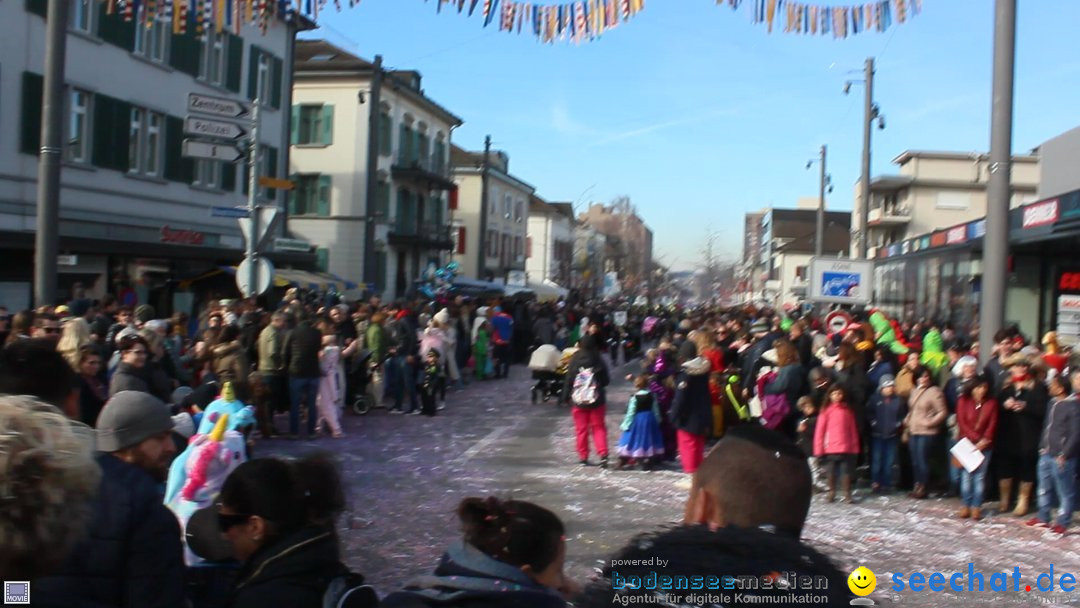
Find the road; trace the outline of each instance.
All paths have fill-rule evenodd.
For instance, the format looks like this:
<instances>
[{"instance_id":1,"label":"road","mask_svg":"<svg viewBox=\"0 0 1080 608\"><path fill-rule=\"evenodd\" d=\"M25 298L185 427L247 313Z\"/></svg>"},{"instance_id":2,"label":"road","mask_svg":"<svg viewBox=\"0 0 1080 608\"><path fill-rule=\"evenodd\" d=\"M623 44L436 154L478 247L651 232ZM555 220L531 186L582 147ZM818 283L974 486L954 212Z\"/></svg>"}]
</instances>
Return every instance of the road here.
<instances>
[{"instance_id":1,"label":"road","mask_svg":"<svg viewBox=\"0 0 1080 608\"><path fill-rule=\"evenodd\" d=\"M341 530L346 562L384 594L396 589L413 576L430 573L445 547L461 534L454 512L462 497L495 495L532 501L554 510L562 519L568 530L567 574L582 582L594 574L601 561L635 534L678 521L686 497L685 476L677 470L616 471L578 465L569 410L549 404L531 404L529 371L515 366L509 379L472 383L463 391L448 394L448 408L435 417L392 416L381 408L361 417L346 415L344 425L348 438L305 441L266 441L257 446L258 453L297 455L319 450L333 451L341 460L350 502ZM926 606L1080 605L1080 593L1022 591L1053 563L1056 581L1065 572L1080 578L1080 545L1075 528L1066 539L1023 527L1015 517L993 516L977 524L951 518L958 501L948 499L915 501L902 496L868 497L857 491L856 505L828 504L815 495L803 539L830 556L846 571L863 564L878 574L878 590L871 596L881 605ZM941 573L967 572L969 561L989 581L992 573L1022 571L1021 592L892 592L891 573ZM608 440L614 446L631 387L621 381L609 389Z\"/></svg>"}]
</instances>

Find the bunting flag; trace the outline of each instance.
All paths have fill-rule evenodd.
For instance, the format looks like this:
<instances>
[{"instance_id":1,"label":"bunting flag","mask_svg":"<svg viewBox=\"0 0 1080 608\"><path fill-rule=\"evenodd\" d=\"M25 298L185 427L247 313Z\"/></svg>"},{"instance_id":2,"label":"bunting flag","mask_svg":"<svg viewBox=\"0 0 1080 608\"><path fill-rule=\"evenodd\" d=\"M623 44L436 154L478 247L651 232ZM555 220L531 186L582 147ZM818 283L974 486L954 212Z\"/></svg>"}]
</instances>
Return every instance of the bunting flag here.
<instances>
[{"instance_id":1,"label":"bunting flag","mask_svg":"<svg viewBox=\"0 0 1080 608\"><path fill-rule=\"evenodd\" d=\"M882 32L889 30L895 23L903 25L922 12L922 0L877 0L873 2L844 6L812 4L790 0L752 0L746 3L750 8L751 23L764 25L770 34L775 27L787 33L818 35L831 35L837 39L873 31ZM728 0L727 5L735 11L742 6L744 0ZM618 0L624 5L635 0ZM723 5L725 0L716 0L717 5Z\"/></svg>"}]
</instances>

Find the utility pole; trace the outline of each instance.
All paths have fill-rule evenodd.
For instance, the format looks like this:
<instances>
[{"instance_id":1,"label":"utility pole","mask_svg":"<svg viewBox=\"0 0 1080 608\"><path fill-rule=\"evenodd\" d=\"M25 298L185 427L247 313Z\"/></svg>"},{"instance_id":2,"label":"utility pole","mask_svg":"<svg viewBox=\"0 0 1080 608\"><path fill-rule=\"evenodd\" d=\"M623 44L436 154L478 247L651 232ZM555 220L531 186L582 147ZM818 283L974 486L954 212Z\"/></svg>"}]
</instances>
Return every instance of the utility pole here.
<instances>
[{"instance_id":1,"label":"utility pole","mask_svg":"<svg viewBox=\"0 0 1080 608\"><path fill-rule=\"evenodd\" d=\"M47 6L45 60L43 84L43 105L36 199L36 223L34 277L34 301L36 306L56 304L57 290L58 237L61 165L63 150L63 137L64 79L69 0L49 0Z\"/></svg>"},{"instance_id":2,"label":"utility pole","mask_svg":"<svg viewBox=\"0 0 1080 608\"><path fill-rule=\"evenodd\" d=\"M1016 19L1016 0L996 0L994 46L990 159L986 224L986 233L983 240L983 271L980 302L979 337L980 362L989 361L994 345L993 336L1005 323L1006 269L1009 250L1008 241L1008 219L1010 198Z\"/></svg>"},{"instance_id":3,"label":"utility pole","mask_svg":"<svg viewBox=\"0 0 1080 608\"><path fill-rule=\"evenodd\" d=\"M477 278L483 281L486 274L487 239L487 233L489 198L488 186L489 180L489 166L491 142L491 135L486 135L481 170L481 202L479 234L477 240L479 245L478 252Z\"/></svg>"},{"instance_id":4,"label":"utility pole","mask_svg":"<svg viewBox=\"0 0 1080 608\"><path fill-rule=\"evenodd\" d=\"M366 166L367 174L364 232L364 270L363 274L365 283L372 286L375 282L378 272L375 257L374 245L375 235L375 216L373 210L376 203L378 160L381 141L381 92L383 75L381 55L376 55L374 60L370 94L368 99L369 109L368 131L369 135Z\"/></svg>"},{"instance_id":5,"label":"utility pole","mask_svg":"<svg viewBox=\"0 0 1080 608\"><path fill-rule=\"evenodd\" d=\"M819 259L823 257L823 251L825 204L826 184L827 176L826 172L827 150L827 145L822 145L820 151L820 179L819 202L816 217L815 257Z\"/></svg>"},{"instance_id":6,"label":"utility pole","mask_svg":"<svg viewBox=\"0 0 1080 608\"><path fill-rule=\"evenodd\" d=\"M861 203L859 213L859 222L858 257L866 260L868 252L868 220L870 197L871 147L872 124L876 114L873 101L874 58L866 58L865 69L865 89L862 166L860 187L861 193Z\"/></svg>"},{"instance_id":7,"label":"utility pole","mask_svg":"<svg viewBox=\"0 0 1080 608\"><path fill-rule=\"evenodd\" d=\"M250 215L250 234L246 235L246 248L245 257L249 274L248 278L251 294L241 294L247 297L258 297L259 273L259 266L257 258L257 241L260 235L259 224L259 210L257 204L257 195L259 176L258 172L260 155L259 124L260 120L260 100L257 96L252 103L252 111L250 141L248 155L249 178L248 191L248 208Z\"/></svg>"}]
</instances>

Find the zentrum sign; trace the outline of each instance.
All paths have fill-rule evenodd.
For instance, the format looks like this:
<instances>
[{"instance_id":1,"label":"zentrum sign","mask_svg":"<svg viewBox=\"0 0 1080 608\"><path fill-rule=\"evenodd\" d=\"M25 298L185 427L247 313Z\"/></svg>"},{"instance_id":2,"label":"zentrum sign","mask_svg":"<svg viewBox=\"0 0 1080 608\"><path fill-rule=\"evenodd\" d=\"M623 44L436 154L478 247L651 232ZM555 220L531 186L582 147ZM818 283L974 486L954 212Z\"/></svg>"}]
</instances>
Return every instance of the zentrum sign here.
<instances>
[{"instance_id":1,"label":"zentrum sign","mask_svg":"<svg viewBox=\"0 0 1080 608\"><path fill-rule=\"evenodd\" d=\"M1055 223L1059 218L1059 200L1055 198L1047 201L1032 204L1027 206L1023 209L1022 222L1022 228L1026 229Z\"/></svg>"}]
</instances>

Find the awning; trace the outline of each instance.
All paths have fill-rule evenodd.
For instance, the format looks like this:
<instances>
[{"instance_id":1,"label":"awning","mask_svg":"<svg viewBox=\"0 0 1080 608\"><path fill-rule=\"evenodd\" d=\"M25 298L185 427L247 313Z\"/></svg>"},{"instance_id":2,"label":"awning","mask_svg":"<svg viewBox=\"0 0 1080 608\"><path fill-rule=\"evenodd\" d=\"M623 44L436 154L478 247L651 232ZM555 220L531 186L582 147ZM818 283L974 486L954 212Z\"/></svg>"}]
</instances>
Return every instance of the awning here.
<instances>
[{"instance_id":1,"label":"awning","mask_svg":"<svg viewBox=\"0 0 1080 608\"><path fill-rule=\"evenodd\" d=\"M524 292L530 292L536 295L538 302L546 302L558 300L560 297L564 297L568 294L567 290L555 284L546 281L542 283L529 282L524 286L506 286L506 295L513 295Z\"/></svg>"},{"instance_id":2,"label":"awning","mask_svg":"<svg viewBox=\"0 0 1080 608\"><path fill-rule=\"evenodd\" d=\"M273 283L275 287L288 287L292 286L319 291L327 291L332 290L338 292L355 289L359 286L356 282L349 281L331 273L317 272L291 269L275 268ZM233 266L222 266L221 270L235 275L237 268Z\"/></svg>"}]
</instances>

